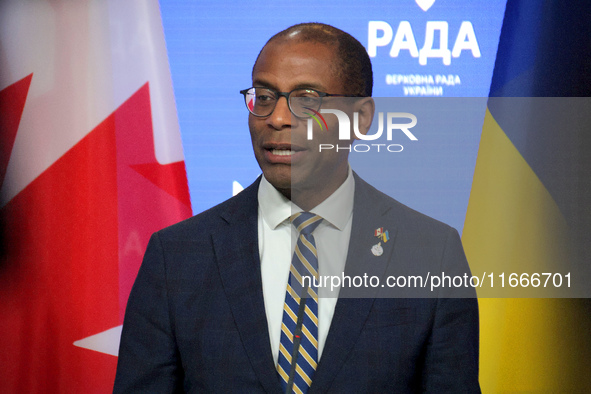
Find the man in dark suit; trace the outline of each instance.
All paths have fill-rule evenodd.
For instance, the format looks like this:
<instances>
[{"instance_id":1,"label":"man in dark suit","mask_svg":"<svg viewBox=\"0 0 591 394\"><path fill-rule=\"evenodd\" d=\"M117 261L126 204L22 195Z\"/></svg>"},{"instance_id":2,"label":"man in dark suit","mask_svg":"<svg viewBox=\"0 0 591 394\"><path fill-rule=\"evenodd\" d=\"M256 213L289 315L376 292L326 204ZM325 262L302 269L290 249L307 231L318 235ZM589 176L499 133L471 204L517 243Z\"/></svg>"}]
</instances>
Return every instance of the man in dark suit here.
<instances>
[{"instance_id":1,"label":"man in dark suit","mask_svg":"<svg viewBox=\"0 0 591 394\"><path fill-rule=\"evenodd\" d=\"M156 233L152 237L127 305L114 392L286 392L418 392L478 392L478 308L472 289L458 297L445 291L413 299L389 293L387 287L340 288L339 298L323 297L321 286L309 286L295 292L294 267L309 267L307 273L381 278L429 273L461 276L469 271L457 232L450 227L414 211L377 191L350 170L347 150L320 151L319 144L344 144L337 137L336 119L326 116L326 130L315 132L315 140L306 139L306 117L331 100L342 100L342 111L358 113L359 131L368 132L374 113L371 64L363 46L350 35L328 25L302 23L277 34L264 46L253 68L253 88L243 91L250 113L249 126L255 155L264 175L237 196L190 219ZM317 222L310 234L297 222L298 215L310 215L308 222ZM290 217L299 230L292 231Z\"/></svg>"}]
</instances>

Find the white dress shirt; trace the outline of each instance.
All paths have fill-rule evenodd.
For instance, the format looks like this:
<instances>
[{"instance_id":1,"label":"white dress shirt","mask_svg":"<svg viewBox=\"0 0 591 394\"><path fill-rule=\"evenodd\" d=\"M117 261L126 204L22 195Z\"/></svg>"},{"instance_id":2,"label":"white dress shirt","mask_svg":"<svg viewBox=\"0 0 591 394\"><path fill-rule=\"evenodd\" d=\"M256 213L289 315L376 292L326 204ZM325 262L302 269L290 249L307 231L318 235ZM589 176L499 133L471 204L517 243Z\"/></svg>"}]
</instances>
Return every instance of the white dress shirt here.
<instances>
[{"instance_id":1,"label":"white dress shirt","mask_svg":"<svg viewBox=\"0 0 591 394\"><path fill-rule=\"evenodd\" d=\"M288 219L292 214L303 211L274 188L263 176L258 191L258 237L264 301L272 352L275 364L277 364L284 304L289 272L297 238L297 232ZM311 211L324 219L313 233L317 248L319 271L321 277L335 275L341 276L345 265L351 231L355 184L350 167L348 176L344 183L330 196ZM318 361L320 358L331 323L337 299L334 295L326 298L328 288L319 288L318 313Z\"/></svg>"}]
</instances>

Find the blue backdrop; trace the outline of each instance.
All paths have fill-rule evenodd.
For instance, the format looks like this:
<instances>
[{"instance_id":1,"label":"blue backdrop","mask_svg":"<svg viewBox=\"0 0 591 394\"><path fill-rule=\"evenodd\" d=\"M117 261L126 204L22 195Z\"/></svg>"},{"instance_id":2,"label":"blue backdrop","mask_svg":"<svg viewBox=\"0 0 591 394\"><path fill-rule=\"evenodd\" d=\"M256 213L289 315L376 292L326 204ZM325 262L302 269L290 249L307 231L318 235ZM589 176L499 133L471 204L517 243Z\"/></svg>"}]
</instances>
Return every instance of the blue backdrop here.
<instances>
[{"instance_id":1,"label":"blue backdrop","mask_svg":"<svg viewBox=\"0 0 591 394\"><path fill-rule=\"evenodd\" d=\"M247 123L248 112L238 91L252 85L250 77L253 64L260 50L271 35L293 24L314 21L331 24L352 34L369 50L374 70L374 97L476 97L471 101L445 100L438 102L437 119L424 122L414 144L406 144L403 152L378 157L379 167L361 165L359 155L351 155L352 167L375 186L412 207L462 230L486 104L496 53L506 0L473 1L469 0L330 1L194 2L162 0L160 4L184 148L193 212L198 213L230 197L234 182L247 186L261 173L252 153ZM433 98L419 103L434 105Z\"/></svg>"}]
</instances>

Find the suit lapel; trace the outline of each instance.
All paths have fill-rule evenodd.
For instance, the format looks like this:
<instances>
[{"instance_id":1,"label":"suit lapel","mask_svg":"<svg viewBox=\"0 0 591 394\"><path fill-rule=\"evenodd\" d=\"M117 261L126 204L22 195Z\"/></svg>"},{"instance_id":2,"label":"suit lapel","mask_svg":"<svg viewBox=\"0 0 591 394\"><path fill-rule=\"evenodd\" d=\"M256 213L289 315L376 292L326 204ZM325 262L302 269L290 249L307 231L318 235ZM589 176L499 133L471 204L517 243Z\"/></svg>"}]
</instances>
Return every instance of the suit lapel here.
<instances>
[{"instance_id":1,"label":"suit lapel","mask_svg":"<svg viewBox=\"0 0 591 394\"><path fill-rule=\"evenodd\" d=\"M383 252L382 256L375 256L370 249L380 241L374 236L375 229L387 225L392 225L392 220L386 221L385 216L390 208L383 195L375 190L355 174L355 182L354 211L351 235L345 268L345 275L352 277L365 275L382 277L390 260L397 228L388 228L390 239L385 245L382 241ZM349 354L355 346L375 299L378 288L365 288L341 289L336 307L321 359L314 377L310 392L324 392L328 390L332 382L342 367Z\"/></svg>"},{"instance_id":2,"label":"suit lapel","mask_svg":"<svg viewBox=\"0 0 591 394\"><path fill-rule=\"evenodd\" d=\"M268 327L265 312L260 269L260 261L258 249L258 209L257 194L260 179L233 199L221 217L227 224L212 234L213 242L223 287L244 347L254 370L266 392L280 392L281 388L274 365L269 340Z\"/></svg>"},{"instance_id":3,"label":"suit lapel","mask_svg":"<svg viewBox=\"0 0 591 394\"><path fill-rule=\"evenodd\" d=\"M212 234L213 242L223 287L244 347L254 370L266 392L282 392L272 358L262 288L258 247L258 206L257 195L259 180L231 200L221 218L228 224L219 228ZM382 244L384 251L382 256L373 255L370 248L378 242L374 235L374 230L387 224L391 226L392 220L386 220L385 216L390 208L384 196L354 174L356 182L352 231L344 274L351 276L375 275L381 278L390 262L390 257L395 242L396 228L388 228L391 240L386 244ZM372 306L378 289L369 287L361 293L341 290L322 356L313 380L310 393L327 391L354 347L358 339Z\"/></svg>"}]
</instances>

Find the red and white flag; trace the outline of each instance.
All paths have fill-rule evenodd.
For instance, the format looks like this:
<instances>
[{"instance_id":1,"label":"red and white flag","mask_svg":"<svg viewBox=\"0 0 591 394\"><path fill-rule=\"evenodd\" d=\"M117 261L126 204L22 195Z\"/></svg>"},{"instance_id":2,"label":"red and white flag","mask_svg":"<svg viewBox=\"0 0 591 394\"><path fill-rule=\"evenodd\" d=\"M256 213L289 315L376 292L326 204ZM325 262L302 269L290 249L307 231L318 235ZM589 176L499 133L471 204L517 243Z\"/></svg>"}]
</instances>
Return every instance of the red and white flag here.
<instances>
[{"instance_id":1,"label":"red and white flag","mask_svg":"<svg viewBox=\"0 0 591 394\"><path fill-rule=\"evenodd\" d=\"M159 8L157 0L40 0L32 1L10 0L0 2L0 360L0 391L9 393L62 392L110 392L113 384L120 331L126 302L151 233L192 215L179 130Z\"/></svg>"}]
</instances>

